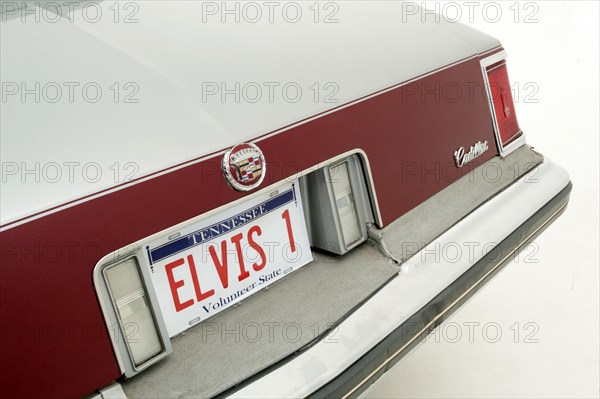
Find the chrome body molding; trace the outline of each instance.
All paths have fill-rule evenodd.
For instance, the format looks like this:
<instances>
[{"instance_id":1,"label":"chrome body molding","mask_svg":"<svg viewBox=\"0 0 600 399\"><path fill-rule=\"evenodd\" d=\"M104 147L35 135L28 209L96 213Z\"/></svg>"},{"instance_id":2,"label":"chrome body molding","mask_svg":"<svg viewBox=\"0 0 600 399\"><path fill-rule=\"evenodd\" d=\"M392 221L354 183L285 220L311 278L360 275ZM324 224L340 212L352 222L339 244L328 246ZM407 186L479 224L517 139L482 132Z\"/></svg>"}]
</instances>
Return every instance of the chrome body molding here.
<instances>
[{"instance_id":1,"label":"chrome body molding","mask_svg":"<svg viewBox=\"0 0 600 399\"><path fill-rule=\"evenodd\" d=\"M128 399L124 392L121 385L117 382L113 382L113 383L99 390L99 393L102 399Z\"/></svg>"},{"instance_id":2,"label":"chrome body molding","mask_svg":"<svg viewBox=\"0 0 600 399\"><path fill-rule=\"evenodd\" d=\"M128 399L122 388L121 383L115 381L110 384L100 389L96 392L90 395L85 397L84 399Z\"/></svg>"},{"instance_id":3,"label":"chrome body molding","mask_svg":"<svg viewBox=\"0 0 600 399\"><path fill-rule=\"evenodd\" d=\"M307 397L332 381L374 348L404 323L488 254L500 243L508 237L560 193L569 186L570 180L566 170L547 160L536 169L534 180L527 174L505 190L482 205L403 264L400 273L339 325L334 336L327 336L317 343L291 360L231 394L232 398ZM438 255L440 246L462 246L462 256L447 262L441 261ZM473 256L468 247L473 243L488 243L486 251L480 251ZM378 369L377 369L348 393L353 395ZM533 233L535 233L545 226L546 222ZM556 216L564 207L551 216Z\"/></svg>"}]
</instances>

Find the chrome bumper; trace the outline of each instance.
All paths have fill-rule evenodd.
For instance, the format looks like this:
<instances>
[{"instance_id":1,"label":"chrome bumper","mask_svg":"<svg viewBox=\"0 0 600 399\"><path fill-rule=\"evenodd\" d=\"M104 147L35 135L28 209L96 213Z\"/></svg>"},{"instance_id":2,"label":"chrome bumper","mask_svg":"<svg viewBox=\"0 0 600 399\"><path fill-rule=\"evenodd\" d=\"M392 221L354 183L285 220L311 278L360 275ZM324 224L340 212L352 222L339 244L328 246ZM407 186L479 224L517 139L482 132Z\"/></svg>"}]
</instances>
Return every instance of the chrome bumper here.
<instances>
[{"instance_id":1,"label":"chrome bumper","mask_svg":"<svg viewBox=\"0 0 600 399\"><path fill-rule=\"evenodd\" d=\"M534 179L526 175L475 210L404 263L399 274L347 318L330 334L292 359L228 395L233 398L333 397L350 397L357 396L388 369L426 335L473 294L504 265L510 262L512 256L532 240L566 208L571 188L569 177L565 170L546 159L536 170ZM461 256L445 260L439 255L440 249L449 247L460 249ZM478 243L478 251L471 250Z\"/></svg>"}]
</instances>

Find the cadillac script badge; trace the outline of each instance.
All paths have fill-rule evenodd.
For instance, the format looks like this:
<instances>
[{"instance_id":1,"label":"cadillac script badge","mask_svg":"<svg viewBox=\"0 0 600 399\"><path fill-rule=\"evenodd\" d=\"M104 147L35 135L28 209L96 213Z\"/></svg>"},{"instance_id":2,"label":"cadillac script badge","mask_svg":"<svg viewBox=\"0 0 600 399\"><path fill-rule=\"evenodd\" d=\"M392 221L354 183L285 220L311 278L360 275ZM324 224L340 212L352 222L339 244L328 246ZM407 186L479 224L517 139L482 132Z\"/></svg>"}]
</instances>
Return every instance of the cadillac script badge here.
<instances>
[{"instance_id":1,"label":"cadillac script badge","mask_svg":"<svg viewBox=\"0 0 600 399\"><path fill-rule=\"evenodd\" d=\"M222 163L222 169L225 177L229 185L237 191L249 191L254 189L260 185L263 181L265 176L265 160L261 151L256 145L248 143L244 143L235 146L225 153Z\"/></svg>"},{"instance_id":2,"label":"cadillac script badge","mask_svg":"<svg viewBox=\"0 0 600 399\"><path fill-rule=\"evenodd\" d=\"M464 147L460 147L457 151L454 152L454 156L455 162L457 167L461 167L477 158L487 151L489 147L487 141L483 142L479 141L470 147L470 149L467 153Z\"/></svg>"}]
</instances>

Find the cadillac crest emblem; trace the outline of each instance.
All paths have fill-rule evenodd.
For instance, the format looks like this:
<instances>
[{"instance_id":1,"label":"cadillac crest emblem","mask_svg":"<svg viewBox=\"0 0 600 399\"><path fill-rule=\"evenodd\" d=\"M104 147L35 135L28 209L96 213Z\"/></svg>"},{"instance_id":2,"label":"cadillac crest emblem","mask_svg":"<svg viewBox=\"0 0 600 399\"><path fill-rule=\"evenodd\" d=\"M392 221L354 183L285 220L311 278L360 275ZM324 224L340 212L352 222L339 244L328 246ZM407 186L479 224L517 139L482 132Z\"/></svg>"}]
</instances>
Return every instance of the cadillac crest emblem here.
<instances>
[{"instance_id":1,"label":"cadillac crest emblem","mask_svg":"<svg viewBox=\"0 0 600 399\"><path fill-rule=\"evenodd\" d=\"M261 151L256 145L249 143L244 143L235 146L225 153L222 163L222 169L225 177L229 185L234 189L238 191L249 191L254 189L260 185L263 181L265 176L265 160Z\"/></svg>"}]
</instances>

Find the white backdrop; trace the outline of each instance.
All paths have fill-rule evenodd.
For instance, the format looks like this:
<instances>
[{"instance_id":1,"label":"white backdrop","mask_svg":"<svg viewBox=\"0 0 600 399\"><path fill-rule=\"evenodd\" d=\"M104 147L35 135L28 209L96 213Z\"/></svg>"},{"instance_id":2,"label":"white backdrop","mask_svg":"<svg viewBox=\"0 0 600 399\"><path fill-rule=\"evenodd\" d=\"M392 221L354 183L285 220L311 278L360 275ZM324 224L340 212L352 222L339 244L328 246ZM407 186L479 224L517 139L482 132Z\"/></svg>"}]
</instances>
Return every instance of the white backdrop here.
<instances>
[{"instance_id":1,"label":"white backdrop","mask_svg":"<svg viewBox=\"0 0 600 399\"><path fill-rule=\"evenodd\" d=\"M502 1L486 8L488 15L483 13L486 2L459 2L424 2L428 8L446 11L449 19L456 19L458 6L462 13L461 21L499 38L509 54L508 63L511 82L518 90L517 116L530 144L569 171L574 186L568 210L527 249L519 259L509 265L479 293L374 385L365 395L372 397L599 397L599 226L599 29L599 3L595 1L546 1L526 2ZM494 14L497 5L503 10L500 19Z\"/></svg>"}]
</instances>

